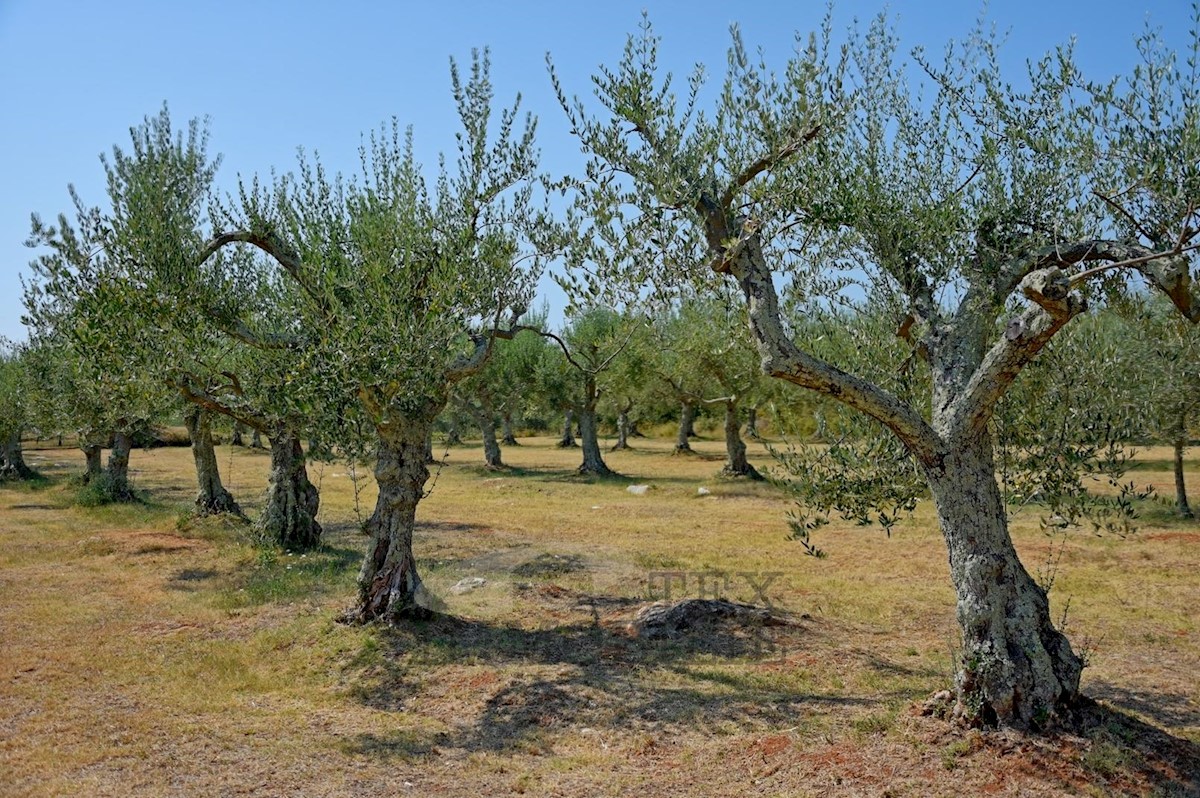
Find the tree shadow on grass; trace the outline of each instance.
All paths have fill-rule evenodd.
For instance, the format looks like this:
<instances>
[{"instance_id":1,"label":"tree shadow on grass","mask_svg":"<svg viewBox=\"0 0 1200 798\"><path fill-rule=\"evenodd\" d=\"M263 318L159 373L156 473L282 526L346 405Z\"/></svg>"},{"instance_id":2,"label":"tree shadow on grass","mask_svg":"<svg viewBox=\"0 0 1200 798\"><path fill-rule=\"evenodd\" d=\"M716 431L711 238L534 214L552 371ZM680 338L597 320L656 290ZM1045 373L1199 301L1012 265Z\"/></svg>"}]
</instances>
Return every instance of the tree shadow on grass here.
<instances>
[{"instance_id":1,"label":"tree shadow on grass","mask_svg":"<svg viewBox=\"0 0 1200 798\"><path fill-rule=\"evenodd\" d=\"M378 656L357 680L360 699L372 706L401 706L422 690L413 679L441 666L488 665L484 687L468 684L456 694L461 705L470 706L469 693L475 692L483 703L431 739L404 735L397 745L413 756L433 744L473 751L505 751L538 742L556 730L589 728L628 731L728 726L767 728L797 724L805 717L851 707L915 700L922 692L911 689L862 697L799 687L784 668L763 669L790 649L798 649L810 631L804 623L782 628L711 625L664 641L632 637L621 624L577 620L550 628L530 630L502 624L437 616L431 620L377 631ZM354 744L358 753L370 755L382 749L395 756L397 746L376 736L360 735ZM460 673L436 678L467 678Z\"/></svg>"},{"instance_id":2,"label":"tree shadow on grass","mask_svg":"<svg viewBox=\"0 0 1200 798\"><path fill-rule=\"evenodd\" d=\"M1078 751L1075 762L1085 773L1091 784L1109 794L1147 794L1159 796L1200 796L1200 745L1142 721L1123 711L1085 698L1074 714L1072 732L1087 740ZM1064 781L1073 793L1076 785ZM1076 738L1065 741L1064 748L1074 742Z\"/></svg>"},{"instance_id":3,"label":"tree shadow on grass","mask_svg":"<svg viewBox=\"0 0 1200 798\"><path fill-rule=\"evenodd\" d=\"M1088 694L1117 708L1137 713L1165 727L1193 727L1200 728L1200 707L1185 694L1166 692L1145 693L1132 691L1127 688L1101 681L1094 681L1088 687Z\"/></svg>"}]
</instances>

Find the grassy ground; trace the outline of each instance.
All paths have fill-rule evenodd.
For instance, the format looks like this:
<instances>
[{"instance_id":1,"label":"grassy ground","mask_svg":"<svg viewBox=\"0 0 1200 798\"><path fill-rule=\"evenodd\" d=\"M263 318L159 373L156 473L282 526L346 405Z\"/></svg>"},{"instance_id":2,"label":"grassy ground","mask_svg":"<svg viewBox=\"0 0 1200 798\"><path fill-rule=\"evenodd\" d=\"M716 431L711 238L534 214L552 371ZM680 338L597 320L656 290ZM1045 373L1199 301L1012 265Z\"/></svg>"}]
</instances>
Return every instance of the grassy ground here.
<instances>
[{"instance_id":1,"label":"grassy ground","mask_svg":"<svg viewBox=\"0 0 1200 798\"><path fill-rule=\"evenodd\" d=\"M638 449L607 458L629 480L585 481L572 474L579 452L555 450L547 438L503 450L511 470L486 472L476 449L454 448L422 508L416 547L423 574L452 617L395 629L341 627L332 618L351 601L363 541L356 528L375 498L368 480L361 481L356 514L354 480L344 464L315 467L328 546L307 555L256 550L242 527L186 520L194 479L188 449L137 451L132 463L145 504L102 508L75 507L64 478L83 465L77 451L34 450L27 459L51 477L37 486L0 485L0 793L7 795L668 795L1200 795L1200 526L1178 522L1152 504L1141 532L1126 540L1074 533L1062 542L1041 534L1034 514L1017 517L1013 534L1031 572L1057 570L1051 597L1077 647L1090 655L1084 691L1101 702L1087 713L1086 732L1030 739L962 731L918 713L923 698L949 684L956 634L944 551L927 503L889 539L876 530L834 525L820 534L829 559L807 559L785 537L785 500L768 485L718 480L720 444L702 441L698 457L670 457L668 441L637 441ZM795 616L794 626L715 631L666 642L634 638L626 629L633 612L669 591L673 598L706 594L769 602ZM269 462L265 453L219 448L226 483L246 508L256 512ZM1152 450L1137 477L1171 491L1166 451ZM630 484L650 484L645 496L626 491ZM473 577L487 581L468 591L459 582Z\"/></svg>"}]
</instances>

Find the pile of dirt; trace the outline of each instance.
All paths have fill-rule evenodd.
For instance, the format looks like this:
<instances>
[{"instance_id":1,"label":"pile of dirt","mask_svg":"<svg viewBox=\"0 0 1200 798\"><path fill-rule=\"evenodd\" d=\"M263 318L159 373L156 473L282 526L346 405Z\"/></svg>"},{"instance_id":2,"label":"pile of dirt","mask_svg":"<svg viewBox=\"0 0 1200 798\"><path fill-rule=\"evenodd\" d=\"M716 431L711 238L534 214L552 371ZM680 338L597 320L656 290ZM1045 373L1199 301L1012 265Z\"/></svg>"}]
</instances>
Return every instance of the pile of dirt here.
<instances>
[{"instance_id":1,"label":"pile of dirt","mask_svg":"<svg viewBox=\"0 0 1200 798\"><path fill-rule=\"evenodd\" d=\"M544 578L559 576L580 571L586 568L582 558L578 555L572 554L567 555L543 553L533 559L516 566L513 570L514 575L527 578L538 577Z\"/></svg>"},{"instance_id":2,"label":"pile of dirt","mask_svg":"<svg viewBox=\"0 0 1200 798\"><path fill-rule=\"evenodd\" d=\"M635 636L650 639L675 637L686 632L720 626L760 627L765 626L792 626L797 622L786 614L776 612L769 608L721 599L707 599L689 598L677 602L661 601L650 604L639 610L630 624L629 629Z\"/></svg>"}]
</instances>

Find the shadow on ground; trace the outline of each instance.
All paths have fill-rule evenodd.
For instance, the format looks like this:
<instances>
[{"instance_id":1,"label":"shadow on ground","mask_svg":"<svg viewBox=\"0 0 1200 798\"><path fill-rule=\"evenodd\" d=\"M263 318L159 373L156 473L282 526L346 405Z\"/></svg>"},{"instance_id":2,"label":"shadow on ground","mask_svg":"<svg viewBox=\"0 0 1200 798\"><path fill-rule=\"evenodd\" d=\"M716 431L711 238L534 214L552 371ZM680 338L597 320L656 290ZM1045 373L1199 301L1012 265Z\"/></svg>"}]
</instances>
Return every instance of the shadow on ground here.
<instances>
[{"instance_id":1,"label":"shadow on ground","mask_svg":"<svg viewBox=\"0 0 1200 798\"><path fill-rule=\"evenodd\" d=\"M859 696L819 692L797 686L797 681L777 676L788 650L798 650L817 622L799 621L787 627L740 626L728 629L716 624L662 641L630 636L623 623L602 622L596 617L533 631L502 624L443 617L402 627L378 630L379 656L356 676L359 700L375 708L400 709L422 690L422 677L440 666L472 664L489 666L491 670L482 705L449 724L455 729L424 737L408 731L398 736L359 735L350 744L350 750L366 755L416 756L438 745L473 751L502 751L536 744L559 729L661 730L666 728L731 726L753 728L795 724L806 715L836 711L839 707L872 706L917 699L921 689ZM745 668L727 668L728 664L745 664Z\"/></svg>"}]
</instances>

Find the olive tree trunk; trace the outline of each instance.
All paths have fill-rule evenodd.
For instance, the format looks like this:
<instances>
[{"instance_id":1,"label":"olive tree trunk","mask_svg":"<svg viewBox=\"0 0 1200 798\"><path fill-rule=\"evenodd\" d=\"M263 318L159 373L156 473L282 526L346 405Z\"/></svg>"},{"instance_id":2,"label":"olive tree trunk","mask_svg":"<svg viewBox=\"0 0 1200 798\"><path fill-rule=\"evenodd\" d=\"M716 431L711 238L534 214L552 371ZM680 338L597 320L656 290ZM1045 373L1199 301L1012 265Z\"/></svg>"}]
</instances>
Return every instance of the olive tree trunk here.
<instances>
[{"instance_id":1,"label":"olive tree trunk","mask_svg":"<svg viewBox=\"0 0 1200 798\"><path fill-rule=\"evenodd\" d=\"M133 498L133 493L130 487L128 478L130 453L132 448L132 440L129 434L123 431L119 431L114 434L108 460L104 472L104 476L107 481L106 491L111 499L117 501L123 501Z\"/></svg>"},{"instance_id":2,"label":"olive tree trunk","mask_svg":"<svg viewBox=\"0 0 1200 798\"><path fill-rule=\"evenodd\" d=\"M318 490L309 480L306 468L306 460L299 436L294 430L283 428L273 431L269 436L271 459L266 506L255 524L259 535L289 550L305 550L315 548L321 544L322 528L316 519L319 509L320 499Z\"/></svg>"},{"instance_id":3,"label":"olive tree trunk","mask_svg":"<svg viewBox=\"0 0 1200 798\"><path fill-rule=\"evenodd\" d=\"M244 434L246 429L245 425L240 422L235 421L233 424L230 442L232 446L244 447L245 445Z\"/></svg>"},{"instance_id":4,"label":"olive tree trunk","mask_svg":"<svg viewBox=\"0 0 1200 798\"><path fill-rule=\"evenodd\" d=\"M211 432L211 414L206 410L194 405L188 408L184 415L184 420L191 442L191 448L195 464L198 486L198 493L195 501L196 513L201 516L225 513L244 517L241 509L230 493L224 488L219 474L218 465Z\"/></svg>"},{"instance_id":5,"label":"olive tree trunk","mask_svg":"<svg viewBox=\"0 0 1200 798\"><path fill-rule=\"evenodd\" d=\"M574 435L574 412L569 409L566 413L562 434L557 445L560 448L575 448L577 445Z\"/></svg>"},{"instance_id":6,"label":"olive tree trunk","mask_svg":"<svg viewBox=\"0 0 1200 798\"><path fill-rule=\"evenodd\" d=\"M693 429L696 407L694 403L683 401L681 405L681 412L676 443L674 447L674 453L689 453L693 451L690 445L689 437L695 434Z\"/></svg>"},{"instance_id":7,"label":"olive tree trunk","mask_svg":"<svg viewBox=\"0 0 1200 798\"><path fill-rule=\"evenodd\" d=\"M605 477L615 474L604 462L599 445L597 407L599 393L594 376L588 372L585 377L584 393L585 399L579 410L579 423L583 460L578 470L579 474L587 474Z\"/></svg>"},{"instance_id":8,"label":"olive tree trunk","mask_svg":"<svg viewBox=\"0 0 1200 798\"><path fill-rule=\"evenodd\" d=\"M87 484L100 477L103 471L102 458L102 445L94 443L85 443L81 448L85 455L86 469L83 478L83 483Z\"/></svg>"},{"instance_id":9,"label":"olive tree trunk","mask_svg":"<svg viewBox=\"0 0 1200 798\"><path fill-rule=\"evenodd\" d=\"M1009 533L1006 510L996 478L988 422L998 400L1026 362L1085 304L1070 291L1066 276L1054 270L1035 271L1019 281L1021 290L1034 304L1006 328L1004 335L987 345L996 322L985 302L965 306L930 355L933 376L932 419L928 422L918 410L872 384L838 370L798 349L784 329L777 294L756 233L751 233L728 268L746 296L750 325L765 372L833 397L885 424L903 441L922 468L929 485L947 547L963 648L956 675L956 713L972 722L1022 728L1041 728L1061 709L1077 702L1083 663L1051 621L1047 594L1029 575L1018 558ZM727 236L724 215L716 214L707 233L715 250Z\"/></svg>"},{"instance_id":10,"label":"olive tree trunk","mask_svg":"<svg viewBox=\"0 0 1200 798\"><path fill-rule=\"evenodd\" d=\"M0 452L0 479L17 479L21 480L32 479L37 473L26 464L21 446L21 440L20 431L11 434L4 443L3 448Z\"/></svg>"},{"instance_id":11,"label":"olive tree trunk","mask_svg":"<svg viewBox=\"0 0 1200 798\"><path fill-rule=\"evenodd\" d=\"M612 448L613 451L630 449L628 441L630 434L631 426L627 410L622 410L618 412L617 421L617 439Z\"/></svg>"},{"instance_id":12,"label":"olive tree trunk","mask_svg":"<svg viewBox=\"0 0 1200 798\"><path fill-rule=\"evenodd\" d=\"M263 446L261 432L257 429L253 429L252 434L250 447L254 449L261 449L266 448Z\"/></svg>"},{"instance_id":13,"label":"olive tree trunk","mask_svg":"<svg viewBox=\"0 0 1200 798\"><path fill-rule=\"evenodd\" d=\"M1186 491L1184 464L1184 453L1188 442L1185 434L1184 436L1176 439L1174 446L1174 470L1177 511L1181 517L1188 519L1194 518L1194 514L1190 508Z\"/></svg>"},{"instance_id":14,"label":"olive tree trunk","mask_svg":"<svg viewBox=\"0 0 1200 798\"><path fill-rule=\"evenodd\" d=\"M407 617L426 617L431 611L431 601L422 587L412 547L416 508L423 495L424 486L429 474L424 455L425 440L431 421L399 419L379 428L379 442L375 474L378 487L378 497L375 509L365 526L371 542L359 575L359 600L351 618L362 623L378 620L390 622Z\"/></svg>"},{"instance_id":15,"label":"olive tree trunk","mask_svg":"<svg viewBox=\"0 0 1200 798\"><path fill-rule=\"evenodd\" d=\"M726 461L720 475L727 477L746 477L757 480L763 479L761 475L746 459L746 446L740 435L740 427L736 401L726 401L725 406L724 433L726 448Z\"/></svg>"},{"instance_id":16,"label":"olive tree trunk","mask_svg":"<svg viewBox=\"0 0 1200 798\"><path fill-rule=\"evenodd\" d=\"M489 407L484 406L472 408L472 412L481 434L484 452L485 466L490 469L501 469L505 466L502 461L501 450L497 440L495 419Z\"/></svg>"},{"instance_id":17,"label":"olive tree trunk","mask_svg":"<svg viewBox=\"0 0 1200 798\"><path fill-rule=\"evenodd\" d=\"M961 440L950 446L939 467L925 469L949 554L951 576L957 596L957 617L962 633L962 652L956 679L959 714L989 725L999 723L1035 728L1044 725L1060 705L1075 700L1083 665L1064 635L1053 627L1046 592L1032 579L1019 560L1008 531L1006 511L996 480L990 439Z\"/></svg>"},{"instance_id":18,"label":"olive tree trunk","mask_svg":"<svg viewBox=\"0 0 1200 798\"><path fill-rule=\"evenodd\" d=\"M513 428L512 411L505 411L502 415L502 434L501 443L506 446L519 446L520 444L514 434Z\"/></svg>"},{"instance_id":19,"label":"olive tree trunk","mask_svg":"<svg viewBox=\"0 0 1200 798\"><path fill-rule=\"evenodd\" d=\"M581 474L588 474L606 477L616 475L606 464L603 459L598 438L598 419L594 408L581 410L579 414L580 432L583 460L577 471Z\"/></svg>"},{"instance_id":20,"label":"olive tree trunk","mask_svg":"<svg viewBox=\"0 0 1200 798\"><path fill-rule=\"evenodd\" d=\"M753 406L748 409L746 428L746 436L756 440L760 438L758 426L758 408Z\"/></svg>"}]
</instances>

